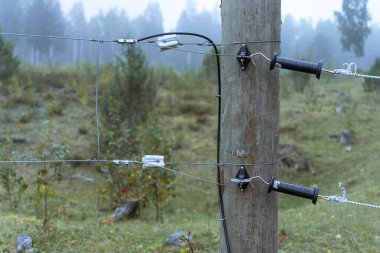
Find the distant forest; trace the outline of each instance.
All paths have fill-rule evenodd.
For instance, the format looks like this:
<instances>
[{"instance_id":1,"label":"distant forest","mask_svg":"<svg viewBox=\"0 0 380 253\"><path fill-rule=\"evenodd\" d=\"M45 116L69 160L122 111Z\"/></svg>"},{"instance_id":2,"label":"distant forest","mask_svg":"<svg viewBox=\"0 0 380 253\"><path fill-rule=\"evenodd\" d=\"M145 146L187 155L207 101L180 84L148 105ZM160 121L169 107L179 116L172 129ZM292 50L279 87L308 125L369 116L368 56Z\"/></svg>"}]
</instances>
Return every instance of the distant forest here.
<instances>
[{"instance_id":1,"label":"distant forest","mask_svg":"<svg viewBox=\"0 0 380 253\"><path fill-rule=\"evenodd\" d=\"M102 12L86 21L83 4L79 2L74 4L69 14L65 16L58 0L0 0L0 28L2 32L62 36L103 40L113 40L123 38L140 38L150 35L164 32L162 15L159 4L155 3L148 5L144 12L134 19L130 19L124 11L116 9L112 9L107 12ZM339 67L346 62L356 62L361 69L368 69L373 63L375 58L380 55L380 48L377 43L380 39L380 28L377 24L371 26L371 33L366 42L364 57L358 58L353 54L342 50L336 20L321 20L315 27L310 21L304 20L296 21L290 16L285 16L282 22L282 35L281 52L283 56L317 61L323 58L326 66ZM88 61L92 62L96 60L97 44L92 42L24 37L5 36L14 43L17 55L23 60L35 65L42 64L69 64ZM208 36L217 43L221 42L221 26L219 9L212 12L205 11L197 12L196 7L192 5L190 0L187 7L181 14L174 31L195 32ZM180 69L198 68L201 64L204 56L187 52L175 51L160 53L158 49L150 45L143 45L151 65L170 65ZM114 43L103 43L100 55L101 62L110 61L120 54L120 46ZM184 49L189 51L208 52L209 48L188 46ZM181 37L181 42L192 43L202 43L202 41Z\"/></svg>"}]
</instances>

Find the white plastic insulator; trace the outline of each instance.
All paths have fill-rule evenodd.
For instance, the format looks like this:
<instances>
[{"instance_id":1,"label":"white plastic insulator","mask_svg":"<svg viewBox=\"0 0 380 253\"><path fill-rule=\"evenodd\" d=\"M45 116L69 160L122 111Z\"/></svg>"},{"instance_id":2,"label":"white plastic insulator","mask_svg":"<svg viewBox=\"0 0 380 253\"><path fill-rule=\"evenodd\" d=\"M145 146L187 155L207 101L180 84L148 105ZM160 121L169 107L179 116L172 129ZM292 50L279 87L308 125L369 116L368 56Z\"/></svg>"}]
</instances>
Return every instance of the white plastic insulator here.
<instances>
[{"instance_id":1,"label":"white plastic insulator","mask_svg":"<svg viewBox=\"0 0 380 253\"><path fill-rule=\"evenodd\" d=\"M146 155L142 158L143 168L152 168L165 167L164 158L164 156L156 155Z\"/></svg>"},{"instance_id":2,"label":"white plastic insulator","mask_svg":"<svg viewBox=\"0 0 380 253\"><path fill-rule=\"evenodd\" d=\"M158 44L158 45L160 49L160 51L163 51L173 49L178 47L179 43L178 41L174 41L164 42L159 41Z\"/></svg>"},{"instance_id":3,"label":"white plastic insulator","mask_svg":"<svg viewBox=\"0 0 380 253\"><path fill-rule=\"evenodd\" d=\"M159 47L161 52L162 51L167 50L175 48L177 48L179 44L179 42L176 37L176 35L168 35L160 37L157 40L157 44Z\"/></svg>"}]
</instances>

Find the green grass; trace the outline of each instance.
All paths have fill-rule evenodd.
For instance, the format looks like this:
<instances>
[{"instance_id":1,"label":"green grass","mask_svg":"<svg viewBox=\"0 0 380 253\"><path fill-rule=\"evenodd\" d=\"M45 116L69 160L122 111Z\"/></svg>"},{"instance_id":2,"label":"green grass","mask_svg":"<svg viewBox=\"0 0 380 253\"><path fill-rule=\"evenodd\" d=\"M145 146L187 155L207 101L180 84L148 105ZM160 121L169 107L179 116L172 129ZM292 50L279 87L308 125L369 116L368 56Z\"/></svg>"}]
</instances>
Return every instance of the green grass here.
<instances>
[{"instance_id":1,"label":"green grass","mask_svg":"<svg viewBox=\"0 0 380 253\"><path fill-rule=\"evenodd\" d=\"M0 252L13 252L18 233L25 233L33 238L35 247L44 252L181 252L180 248L169 247L164 244L165 238L172 233L181 230L191 230L193 237L192 242L196 252L219 252L219 213L217 203L216 186L176 176L176 197L165 207L163 224L155 222L155 209L150 206L143 209L138 217L126 221L103 224L98 222L111 216L112 211L99 211L97 191L104 182L98 166L83 164L62 164L63 181L53 184L54 195L48 200L52 210L51 228L46 235L41 229L41 222L35 215L33 197L35 175L38 165L2 165L11 166L28 181L31 187L19 197L23 200L17 209L10 210L4 191L0 184ZM281 129L280 142L297 146L311 161L313 170L309 172L301 172L291 168L281 167L279 179L285 182L311 187L318 184L321 188L320 195L341 195L337 182L341 182L347 187L347 196L350 200L380 205L380 189L379 185L380 149L380 99L374 94L363 93L360 80L332 78L327 82L317 82L302 94L286 93L281 98ZM83 159L96 158L96 137L94 101L89 96L83 104L83 94L63 92L71 89L67 83L43 89L40 83L44 97L32 92L33 108L15 100L0 109L0 119L2 126L0 137L15 136L28 138L27 144L0 144L2 159L38 159L47 139L46 133L49 123L53 129L51 143L65 146L66 158ZM279 194L280 207L279 212L280 252L377 252L380 247L380 222L378 218L379 210L362 207L336 204L319 199L316 206L311 201ZM216 100L212 88L199 88L189 84L166 87L160 91L162 121L171 133L175 143L172 155L174 161L200 161L215 162L216 116ZM338 135L345 129L352 129L355 137L352 145L352 152L345 152L343 144L329 139L329 135ZM215 180L214 168L179 166L180 171L211 180ZM341 103L337 97L338 91L344 91L351 100L342 103L346 109L345 113L336 113L334 108L337 103ZM82 182L69 177L75 173L96 179L94 183ZM48 102L60 104L61 113L49 112ZM194 99L203 101L195 104Z\"/></svg>"},{"instance_id":2,"label":"green grass","mask_svg":"<svg viewBox=\"0 0 380 253\"><path fill-rule=\"evenodd\" d=\"M380 165L380 158L377 154L380 150L380 146L378 142L380 118L379 102L374 94L364 94L359 80L340 79L336 78L335 83L313 86L313 94L317 99L311 103L312 99L309 95L294 95L282 101L282 115L294 115L290 117L281 117L281 127L287 129L292 125L296 129L281 135L281 142L294 144L301 148L311 159L316 174L287 173L287 168L281 168L280 173L284 180L288 179L295 184L310 186L317 184L321 187L320 194L325 195L342 195L337 184L341 181L346 187L348 200L380 205L380 190L378 186L380 175L377 171ZM378 209L371 209L363 207L330 203L320 199L315 207L308 201L306 201L280 195L280 202L280 230L284 233L281 252L377 252L380 245L379 233ZM328 139L331 134L339 134L349 127L354 133L355 138L351 145L353 152L344 152L344 144ZM337 91L343 91L350 97L351 103L343 102L346 109L346 113L335 113L334 108L337 103L341 103L337 97ZM357 104L355 109L352 104Z\"/></svg>"}]
</instances>

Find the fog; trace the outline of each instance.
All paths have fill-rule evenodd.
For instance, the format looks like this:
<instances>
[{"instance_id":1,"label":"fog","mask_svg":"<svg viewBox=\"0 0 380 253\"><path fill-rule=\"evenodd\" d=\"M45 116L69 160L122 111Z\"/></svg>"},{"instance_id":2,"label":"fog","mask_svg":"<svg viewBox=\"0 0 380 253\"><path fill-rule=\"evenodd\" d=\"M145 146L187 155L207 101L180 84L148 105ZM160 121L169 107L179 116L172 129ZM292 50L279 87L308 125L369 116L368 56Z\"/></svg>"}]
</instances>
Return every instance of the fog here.
<instances>
[{"instance_id":1,"label":"fog","mask_svg":"<svg viewBox=\"0 0 380 253\"><path fill-rule=\"evenodd\" d=\"M79 2L72 5L69 11L64 11L59 1L55 0L46 1L42 0L0 0L0 26L2 32L65 36L75 38L84 38L108 41L123 38L139 38L150 35L165 32L164 17L159 3L149 3L143 11L138 15L129 16L125 10L115 8L99 12L90 18L86 17L86 13L83 3ZM310 19L305 20L289 15L282 17L282 32L281 55L288 57L316 60L324 59L326 65L338 68L344 63L355 61L361 69L367 69L380 54L380 49L377 45L380 38L380 28L375 22L371 22L371 33L365 44L365 56L359 59L352 53L342 51L337 24L334 18L327 19L316 22ZM21 59L32 64L71 64L79 62L96 62L97 43L85 41L50 39L10 36L5 37L14 43L17 54ZM208 36L217 43L221 42L221 33L220 14L218 8L199 8L195 1L189 1L179 14L173 30L199 33ZM158 48L151 45L142 45L150 63L154 65L170 65L180 69L198 68L202 63L203 56L197 54L180 51L173 51L160 53ZM121 46L115 43L101 43L100 61L104 63L113 59L120 54ZM211 48L197 46L184 48L189 51L207 52ZM197 40L181 37L181 42L198 43L203 43L203 40Z\"/></svg>"}]
</instances>

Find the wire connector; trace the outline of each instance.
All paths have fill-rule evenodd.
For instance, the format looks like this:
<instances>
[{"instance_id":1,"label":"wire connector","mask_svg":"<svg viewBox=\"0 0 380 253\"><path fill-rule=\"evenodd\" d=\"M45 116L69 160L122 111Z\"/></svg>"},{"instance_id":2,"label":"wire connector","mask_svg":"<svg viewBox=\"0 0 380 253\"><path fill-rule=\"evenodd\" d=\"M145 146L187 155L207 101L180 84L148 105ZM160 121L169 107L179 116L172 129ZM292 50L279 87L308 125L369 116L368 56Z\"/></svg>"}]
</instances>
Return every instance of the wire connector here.
<instances>
[{"instance_id":1,"label":"wire connector","mask_svg":"<svg viewBox=\"0 0 380 253\"><path fill-rule=\"evenodd\" d=\"M240 179L232 178L231 181L233 183L239 184L242 183L248 183L252 181L253 180L249 178L247 179Z\"/></svg>"},{"instance_id":2,"label":"wire connector","mask_svg":"<svg viewBox=\"0 0 380 253\"><path fill-rule=\"evenodd\" d=\"M123 164L128 165L133 161L127 160L113 160L113 163L117 165Z\"/></svg>"},{"instance_id":3,"label":"wire connector","mask_svg":"<svg viewBox=\"0 0 380 253\"><path fill-rule=\"evenodd\" d=\"M339 188L340 188L342 192L342 196L318 196L325 200L336 203L341 204L347 204L356 205L360 206L373 208L380 209L380 206L378 205L369 204L357 202L355 201L351 201L346 198L346 192L345 187L343 187L341 182L339 182Z\"/></svg>"},{"instance_id":4,"label":"wire connector","mask_svg":"<svg viewBox=\"0 0 380 253\"><path fill-rule=\"evenodd\" d=\"M156 168L165 167L164 158L164 156L156 155L145 155L142 159L143 168Z\"/></svg>"},{"instance_id":5,"label":"wire connector","mask_svg":"<svg viewBox=\"0 0 380 253\"><path fill-rule=\"evenodd\" d=\"M176 35L168 35L164 36L158 37L157 42L158 47L159 45L160 51L163 51L173 49L178 47L179 43L179 42L176 37Z\"/></svg>"},{"instance_id":6,"label":"wire connector","mask_svg":"<svg viewBox=\"0 0 380 253\"><path fill-rule=\"evenodd\" d=\"M137 40L135 39L119 39L114 42L116 42L120 44L136 44L137 42Z\"/></svg>"}]
</instances>

